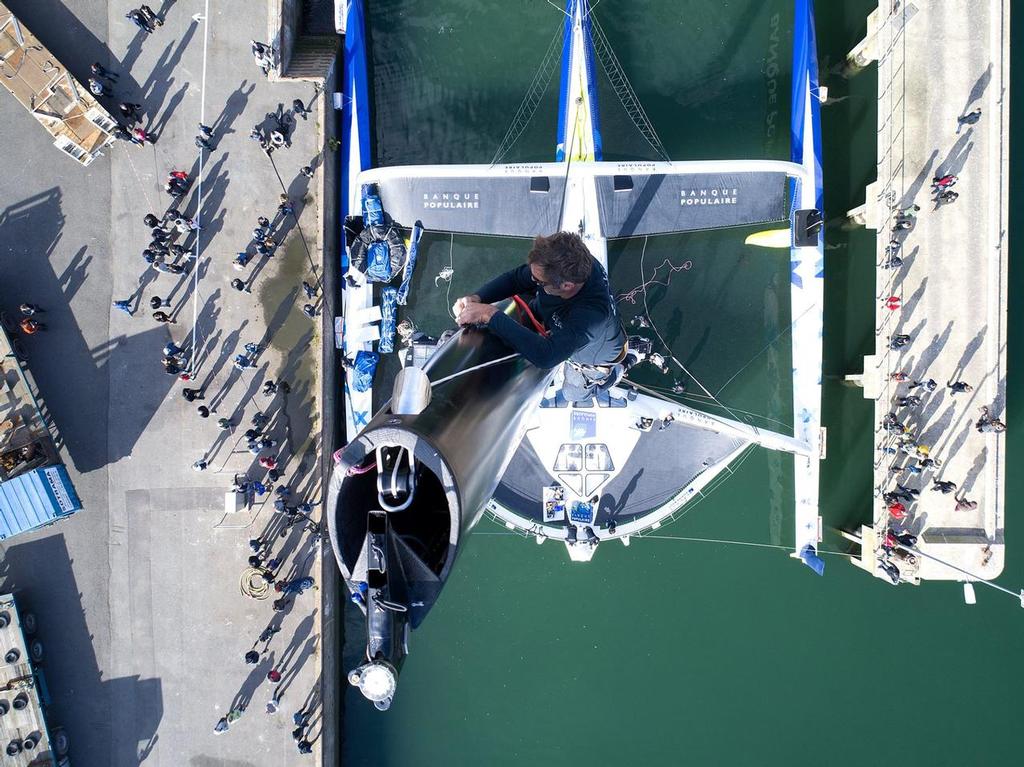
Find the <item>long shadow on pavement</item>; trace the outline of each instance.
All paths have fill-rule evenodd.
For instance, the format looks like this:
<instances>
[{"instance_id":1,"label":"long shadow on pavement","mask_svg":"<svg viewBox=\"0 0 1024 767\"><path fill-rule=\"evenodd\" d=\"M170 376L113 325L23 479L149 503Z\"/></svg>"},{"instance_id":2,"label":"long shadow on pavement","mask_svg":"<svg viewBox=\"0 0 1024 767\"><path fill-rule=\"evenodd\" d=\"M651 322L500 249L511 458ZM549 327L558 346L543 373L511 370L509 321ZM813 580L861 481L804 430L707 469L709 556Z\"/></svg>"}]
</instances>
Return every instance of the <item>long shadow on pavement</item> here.
<instances>
[{"instance_id":1,"label":"long shadow on pavement","mask_svg":"<svg viewBox=\"0 0 1024 767\"><path fill-rule=\"evenodd\" d=\"M154 365L140 365L140 361L152 358L166 342L167 330L149 325L147 318L138 317L142 331L112 339L99 347L90 349L64 291L77 292L86 278L89 259L82 248L62 275L55 274L49 258L61 239L64 222L61 192L56 187L0 211L0 242L5 243L3 266L20 280L0 280L0 306L12 308L26 300L43 306L48 331L26 340L30 368L46 413L78 472L85 473L128 456L172 384ZM124 370L131 370L139 385L139 394L116 413L109 413L111 377ZM106 429L109 417L116 428Z\"/></svg>"},{"instance_id":2,"label":"long shadow on pavement","mask_svg":"<svg viewBox=\"0 0 1024 767\"><path fill-rule=\"evenodd\" d=\"M161 679L141 679L135 676L104 680L98 663L63 534L50 534L46 537L12 546L5 551L0 566L0 589L17 594L20 611L35 613L38 625L38 636L44 644L46 682L52 701L48 714L48 724L65 726L77 764L139 764L141 753L153 743L164 712ZM120 724L115 737L111 720L114 709L121 709ZM130 722L129 730L124 729L124 721Z\"/></svg>"}]
</instances>

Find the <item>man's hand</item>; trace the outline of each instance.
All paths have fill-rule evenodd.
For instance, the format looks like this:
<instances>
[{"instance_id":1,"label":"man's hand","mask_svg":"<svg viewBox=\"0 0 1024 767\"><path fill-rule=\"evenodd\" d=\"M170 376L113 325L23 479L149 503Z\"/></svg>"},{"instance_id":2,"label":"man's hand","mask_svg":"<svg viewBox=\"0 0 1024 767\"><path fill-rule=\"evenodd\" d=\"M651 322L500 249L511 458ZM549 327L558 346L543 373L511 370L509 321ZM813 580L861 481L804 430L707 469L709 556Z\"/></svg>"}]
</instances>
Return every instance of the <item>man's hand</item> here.
<instances>
[{"instance_id":1,"label":"man's hand","mask_svg":"<svg viewBox=\"0 0 1024 767\"><path fill-rule=\"evenodd\" d=\"M472 303L480 303L480 297L475 294L458 298L452 308L452 314L457 319L465 308Z\"/></svg>"},{"instance_id":2,"label":"man's hand","mask_svg":"<svg viewBox=\"0 0 1024 767\"><path fill-rule=\"evenodd\" d=\"M498 310L494 305L480 303L478 300L464 305L461 312L458 314L457 321L459 325L487 324L491 318Z\"/></svg>"}]
</instances>

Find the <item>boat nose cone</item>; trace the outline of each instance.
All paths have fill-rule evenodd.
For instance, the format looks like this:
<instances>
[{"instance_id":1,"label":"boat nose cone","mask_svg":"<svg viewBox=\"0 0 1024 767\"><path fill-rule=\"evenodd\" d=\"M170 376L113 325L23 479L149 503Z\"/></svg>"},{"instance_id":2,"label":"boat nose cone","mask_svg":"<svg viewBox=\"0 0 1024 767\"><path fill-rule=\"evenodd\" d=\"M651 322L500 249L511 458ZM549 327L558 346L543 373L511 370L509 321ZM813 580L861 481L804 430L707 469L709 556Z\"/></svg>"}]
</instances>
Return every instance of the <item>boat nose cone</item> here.
<instances>
[{"instance_id":1,"label":"boat nose cone","mask_svg":"<svg viewBox=\"0 0 1024 767\"><path fill-rule=\"evenodd\" d=\"M364 697L373 702L376 708L383 711L390 707L397 684L397 679L394 669L387 663L376 661L365 665L350 672L348 679L350 683L358 688Z\"/></svg>"}]
</instances>

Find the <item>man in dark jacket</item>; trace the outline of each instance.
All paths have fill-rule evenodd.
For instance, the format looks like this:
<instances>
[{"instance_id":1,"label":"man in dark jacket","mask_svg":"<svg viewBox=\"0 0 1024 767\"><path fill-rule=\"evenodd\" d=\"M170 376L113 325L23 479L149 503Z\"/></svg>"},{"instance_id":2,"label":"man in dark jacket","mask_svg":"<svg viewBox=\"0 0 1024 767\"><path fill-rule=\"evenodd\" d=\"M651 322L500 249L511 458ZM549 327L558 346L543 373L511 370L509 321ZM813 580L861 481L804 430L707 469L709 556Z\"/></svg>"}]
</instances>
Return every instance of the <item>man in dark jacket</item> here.
<instances>
[{"instance_id":1,"label":"man in dark jacket","mask_svg":"<svg viewBox=\"0 0 1024 767\"><path fill-rule=\"evenodd\" d=\"M472 295L458 299L452 309L460 325L483 324L536 367L549 368L565 363L562 393L571 402L582 401L621 378L626 360L626 336L618 315L605 270L590 253L578 234L558 232L550 236L536 237L526 264L496 277ZM515 295L527 299L531 310L548 332L545 336L521 325L492 304Z\"/></svg>"}]
</instances>

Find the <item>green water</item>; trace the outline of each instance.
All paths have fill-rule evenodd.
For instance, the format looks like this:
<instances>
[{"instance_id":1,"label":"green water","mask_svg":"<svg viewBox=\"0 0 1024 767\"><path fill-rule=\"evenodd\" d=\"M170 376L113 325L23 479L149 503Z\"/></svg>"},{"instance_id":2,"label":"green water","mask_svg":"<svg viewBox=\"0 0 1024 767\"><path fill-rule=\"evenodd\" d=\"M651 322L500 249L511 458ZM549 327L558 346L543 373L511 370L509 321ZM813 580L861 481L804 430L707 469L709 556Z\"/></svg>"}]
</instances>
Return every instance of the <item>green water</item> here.
<instances>
[{"instance_id":1,"label":"green water","mask_svg":"<svg viewBox=\"0 0 1024 767\"><path fill-rule=\"evenodd\" d=\"M603 545L589 565L570 564L560 543L538 546L485 522L468 541L440 601L415 634L393 708L381 715L353 692L346 697L344 765L875 764L893 760L918 765L1014 764L1020 761L1012 731L1018 682L1022 675L1021 610L1011 598L978 587L979 605L964 607L956 583L893 588L832 556L821 579L779 550L663 539ZM660 136L673 158L788 157L790 2L602 1L594 11ZM560 22L560 12L540 0L485 4L467 0L372 3L377 152L380 164L489 161ZM652 317L689 370L732 407L755 414L758 424L791 423L787 394L788 268L784 254L751 253L737 245L746 232L739 230L649 240L644 259L694 265L650 293ZM824 418L829 441L821 485L825 526L850 526L869 519L873 410L860 391L839 384L872 351L873 233L832 228L827 235ZM864 185L874 178L875 68L845 80L828 72L861 37L873 0L818 2L819 61L832 98L850 97L823 109L827 218L862 203ZM755 450L728 481L660 534L787 544L792 528L790 459ZM517 262L523 253L514 242L426 235L411 316L428 333L443 328L449 299L472 289L482 274ZM653 156L605 87L601 92L606 158ZM507 159L551 159L555 132L556 76L537 116ZM612 245L609 266L617 293L636 286L641 240ZM1011 513L1005 586L1024 584L1024 550ZM1012 466L1024 424L1011 405L1008 450ZM1020 483L1011 472L1007 500L1019 497ZM829 532L822 547L835 550L842 544ZM435 278L449 264L454 269L450 283ZM1021 388L1011 376L1010 401L1018 401ZM1010 354L1021 344L1018 331L1010 333ZM647 370L645 382L659 385L659 374ZM1014 271L1011 296L1023 287ZM1020 310L1011 303L1011 329ZM1013 37L1024 42L1019 19Z\"/></svg>"}]
</instances>

